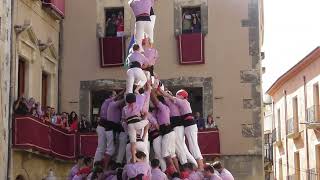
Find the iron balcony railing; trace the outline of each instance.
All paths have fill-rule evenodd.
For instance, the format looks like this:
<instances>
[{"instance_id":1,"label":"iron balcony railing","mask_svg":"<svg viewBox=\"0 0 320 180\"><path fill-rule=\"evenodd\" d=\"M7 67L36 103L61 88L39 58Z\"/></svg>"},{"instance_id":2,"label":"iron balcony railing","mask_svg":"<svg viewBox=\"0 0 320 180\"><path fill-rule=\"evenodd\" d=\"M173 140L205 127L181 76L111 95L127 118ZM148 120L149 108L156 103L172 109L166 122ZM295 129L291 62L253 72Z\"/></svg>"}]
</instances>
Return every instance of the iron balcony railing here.
<instances>
[{"instance_id":1,"label":"iron balcony railing","mask_svg":"<svg viewBox=\"0 0 320 180\"><path fill-rule=\"evenodd\" d=\"M314 105L310 107L307 110L307 122L310 123L315 123L320 122L319 120L320 116L320 106L318 105Z\"/></svg>"},{"instance_id":2,"label":"iron balcony railing","mask_svg":"<svg viewBox=\"0 0 320 180\"><path fill-rule=\"evenodd\" d=\"M273 144L276 140L277 136L277 130L275 127L272 131L272 142Z\"/></svg>"},{"instance_id":3,"label":"iron balcony railing","mask_svg":"<svg viewBox=\"0 0 320 180\"><path fill-rule=\"evenodd\" d=\"M291 134L295 132L294 122L294 118L291 118L287 119L287 135L290 134Z\"/></svg>"},{"instance_id":4,"label":"iron balcony railing","mask_svg":"<svg viewBox=\"0 0 320 180\"><path fill-rule=\"evenodd\" d=\"M265 135L264 151L265 151L264 156L264 161L267 162L273 162L273 147L271 139L272 139L272 135L271 133L269 134L265 134L264 137Z\"/></svg>"}]
</instances>

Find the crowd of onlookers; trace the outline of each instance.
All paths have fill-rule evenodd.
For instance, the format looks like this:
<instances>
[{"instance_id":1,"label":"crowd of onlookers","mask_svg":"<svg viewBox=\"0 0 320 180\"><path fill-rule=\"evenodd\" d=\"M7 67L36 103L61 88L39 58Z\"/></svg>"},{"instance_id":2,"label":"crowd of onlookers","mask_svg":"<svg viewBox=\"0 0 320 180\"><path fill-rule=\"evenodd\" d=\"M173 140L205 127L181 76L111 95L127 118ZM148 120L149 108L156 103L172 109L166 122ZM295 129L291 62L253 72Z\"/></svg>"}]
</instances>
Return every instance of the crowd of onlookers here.
<instances>
[{"instance_id":1,"label":"crowd of onlookers","mask_svg":"<svg viewBox=\"0 0 320 180\"><path fill-rule=\"evenodd\" d=\"M212 114L210 114L208 115L206 120L203 118L202 118L200 113L198 112L197 111L194 115L194 117L197 123L197 126L199 130L210 129L218 129L218 127L215 122L213 118Z\"/></svg>"},{"instance_id":2,"label":"crowd of onlookers","mask_svg":"<svg viewBox=\"0 0 320 180\"><path fill-rule=\"evenodd\" d=\"M116 13L111 13L106 19L106 37L115 37L113 36L122 37L124 34L124 22L123 13L124 12L120 11Z\"/></svg>"},{"instance_id":3,"label":"crowd of onlookers","mask_svg":"<svg viewBox=\"0 0 320 180\"><path fill-rule=\"evenodd\" d=\"M137 155L138 159L136 163L131 163L127 164L123 167L118 165L115 161L110 161L106 167L103 161L98 161L94 163L93 162L92 158L86 157L79 157L76 164L72 168L69 173L68 180L110 180L130 180L132 179L137 180L141 179L154 180L221 180L234 180L233 175L226 169L222 166L221 162L217 161L211 164L206 164L204 171L200 171L191 163L187 163L182 166L180 172L173 172L169 169L162 171L160 167L160 163L158 159L153 159L150 164L145 161L146 155L142 152L138 150Z\"/></svg>"},{"instance_id":4,"label":"crowd of onlookers","mask_svg":"<svg viewBox=\"0 0 320 180\"><path fill-rule=\"evenodd\" d=\"M80 119L75 111L73 111L70 113L65 112L59 113L56 112L55 108L48 106L44 107L43 108L39 102L38 102L33 98L29 98L29 99L22 97L18 98L14 103L14 111L15 115L29 115L38 118L44 122L47 122L67 130L70 132L87 132L91 131L91 127L92 127L88 122L85 115L81 115Z\"/></svg>"}]
</instances>

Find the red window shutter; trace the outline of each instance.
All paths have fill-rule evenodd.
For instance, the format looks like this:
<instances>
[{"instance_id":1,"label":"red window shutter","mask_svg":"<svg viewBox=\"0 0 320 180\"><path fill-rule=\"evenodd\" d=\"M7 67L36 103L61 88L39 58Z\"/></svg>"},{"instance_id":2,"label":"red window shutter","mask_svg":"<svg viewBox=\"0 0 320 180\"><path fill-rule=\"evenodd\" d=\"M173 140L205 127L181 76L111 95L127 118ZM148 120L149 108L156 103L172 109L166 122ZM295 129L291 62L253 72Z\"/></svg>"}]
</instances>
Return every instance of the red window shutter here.
<instances>
[{"instance_id":1,"label":"red window shutter","mask_svg":"<svg viewBox=\"0 0 320 180\"><path fill-rule=\"evenodd\" d=\"M100 49L101 63L101 67L110 67L121 66L123 65L125 45L124 41L124 37L103 37L105 38L100 38Z\"/></svg>"},{"instance_id":2,"label":"red window shutter","mask_svg":"<svg viewBox=\"0 0 320 180\"><path fill-rule=\"evenodd\" d=\"M48 89L48 75L43 73L42 76L42 106L46 107L47 105Z\"/></svg>"},{"instance_id":3,"label":"red window shutter","mask_svg":"<svg viewBox=\"0 0 320 180\"><path fill-rule=\"evenodd\" d=\"M188 34L183 34L178 36L179 63L182 64L203 64L205 63L204 50L204 37L202 33L192 33Z\"/></svg>"},{"instance_id":4,"label":"red window shutter","mask_svg":"<svg viewBox=\"0 0 320 180\"><path fill-rule=\"evenodd\" d=\"M24 61L23 60L19 60L18 73L18 97L21 97L25 92L25 76L26 66Z\"/></svg>"}]
</instances>

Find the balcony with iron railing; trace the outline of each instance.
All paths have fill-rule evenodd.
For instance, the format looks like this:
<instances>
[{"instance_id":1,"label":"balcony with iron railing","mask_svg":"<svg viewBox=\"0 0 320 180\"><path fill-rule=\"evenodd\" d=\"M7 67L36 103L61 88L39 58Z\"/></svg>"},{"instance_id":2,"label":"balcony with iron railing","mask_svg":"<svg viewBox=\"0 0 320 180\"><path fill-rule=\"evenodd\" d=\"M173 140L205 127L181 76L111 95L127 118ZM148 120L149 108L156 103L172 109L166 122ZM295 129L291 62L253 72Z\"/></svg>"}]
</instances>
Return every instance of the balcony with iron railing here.
<instances>
[{"instance_id":1,"label":"balcony with iron railing","mask_svg":"<svg viewBox=\"0 0 320 180\"><path fill-rule=\"evenodd\" d=\"M307 109L307 116L306 120L307 124L307 127L312 129L316 128L320 128L320 106L318 105L314 105L308 108Z\"/></svg>"},{"instance_id":2,"label":"balcony with iron railing","mask_svg":"<svg viewBox=\"0 0 320 180\"><path fill-rule=\"evenodd\" d=\"M274 128L272 131L272 136L271 140L272 138L272 143L277 146L281 146L282 145L281 134L281 128Z\"/></svg>"},{"instance_id":3,"label":"balcony with iron railing","mask_svg":"<svg viewBox=\"0 0 320 180\"><path fill-rule=\"evenodd\" d=\"M272 137L272 133L268 133L270 134L265 134L264 137L265 138L264 145L264 159L265 165L270 164L272 164L273 160L273 150Z\"/></svg>"},{"instance_id":4,"label":"balcony with iron railing","mask_svg":"<svg viewBox=\"0 0 320 180\"><path fill-rule=\"evenodd\" d=\"M299 137L300 136L298 123L298 119L291 117L293 118L289 118L287 121L287 130L286 128L288 138L292 138L294 139Z\"/></svg>"},{"instance_id":5,"label":"balcony with iron railing","mask_svg":"<svg viewBox=\"0 0 320 180\"><path fill-rule=\"evenodd\" d=\"M272 143L275 143L277 138L277 130L275 127L272 131Z\"/></svg>"}]
</instances>

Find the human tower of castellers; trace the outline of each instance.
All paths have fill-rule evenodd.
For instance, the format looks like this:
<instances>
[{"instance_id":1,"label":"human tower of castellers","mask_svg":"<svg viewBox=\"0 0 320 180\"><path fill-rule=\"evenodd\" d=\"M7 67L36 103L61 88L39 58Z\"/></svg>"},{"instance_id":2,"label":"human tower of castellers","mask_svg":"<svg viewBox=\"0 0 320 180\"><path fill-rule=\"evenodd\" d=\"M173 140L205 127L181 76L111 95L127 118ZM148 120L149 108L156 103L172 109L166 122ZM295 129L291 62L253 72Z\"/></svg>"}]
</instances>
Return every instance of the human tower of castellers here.
<instances>
[{"instance_id":1,"label":"human tower of castellers","mask_svg":"<svg viewBox=\"0 0 320 180\"><path fill-rule=\"evenodd\" d=\"M231 173L223 167L220 162L204 165L197 138L198 129L192 113L192 109L188 100L188 93L182 89L177 92L174 97L170 91L166 91L159 79L153 71L156 62L159 58L157 50L153 46L153 33L156 17L153 10L154 0L129 0L129 4L136 18L135 29L135 44L133 44L127 59L129 66L127 72L126 89L117 94L114 92L111 97L105 100L101 108L99 125L96 130L98 135L98 143L92 167L90 158L80 158L75 166L71 170L69 179L104 179L120 180L137 179L152 180L179 179L199 180L203 179L218 180L229 180L233 179ZM153 149L152 153L154 158L150 161L150 149ZM125 154L127 163L123 164ZM185 136L188 143L188 147L186 146Z\"/></svg>"}]
</instances>

